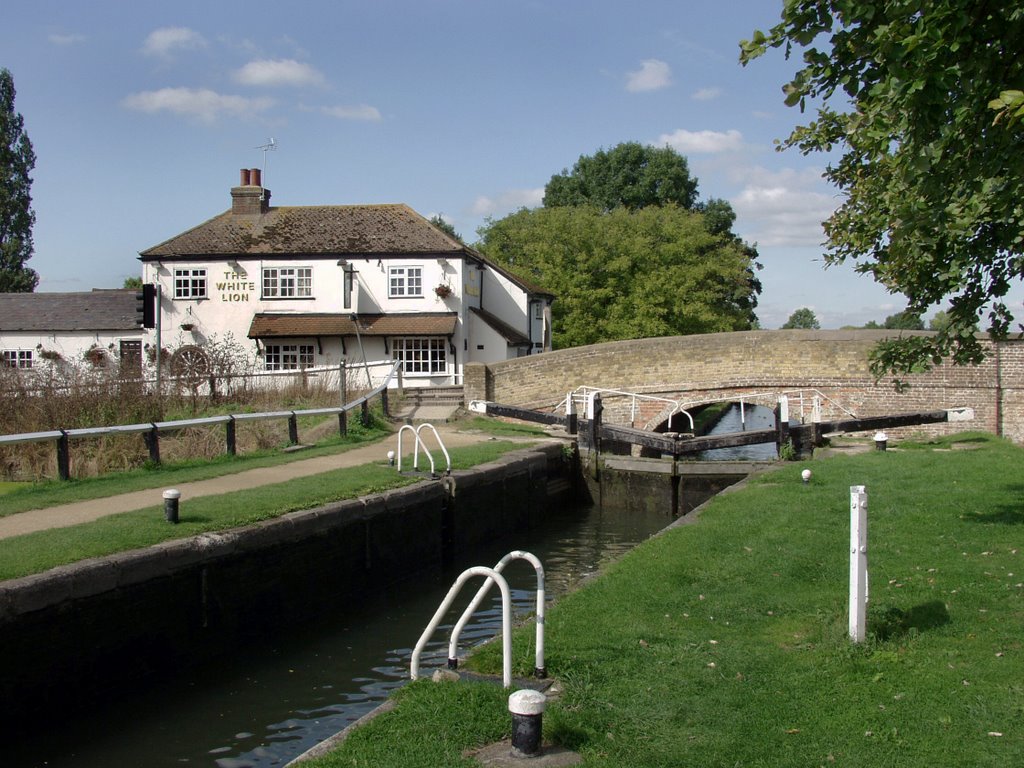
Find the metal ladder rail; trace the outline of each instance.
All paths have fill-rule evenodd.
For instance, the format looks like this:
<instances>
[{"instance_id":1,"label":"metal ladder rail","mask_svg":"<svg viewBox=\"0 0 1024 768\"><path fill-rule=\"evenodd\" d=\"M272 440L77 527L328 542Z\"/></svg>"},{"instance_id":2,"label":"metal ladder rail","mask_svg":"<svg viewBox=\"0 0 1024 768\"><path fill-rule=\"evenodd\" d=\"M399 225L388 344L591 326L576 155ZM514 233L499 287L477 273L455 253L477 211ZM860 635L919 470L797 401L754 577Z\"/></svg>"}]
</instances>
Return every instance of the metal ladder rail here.
<instances>
[{"instance_id":1,"label":"metal ladder rail","mask_svg":"<svg viewBox=\"0 0 1024 768\"><path fill-rule=\"evenodd\" d=\"M531 553L519 550L510 552L500 559L492 570L501 574L508 564L517 559L525 560L533 566L537 576L536 605L535 663L534 676L540 678L546 677L546 669L544 661L544 633L545 597L544 568L539 559ZM459 637L466 624L488 594L494 582L488 579L481 587L452 630L448 655L448 667L455 670L458 665L457 653Z\"/></svg>"},{"instance_id":2,"label":"metal ladder rail","mask_svg":"<svg viewBox=\"0 0 1024 768\"><path fill-rule=\"evenodd\" d=\"M398 436L397 461L397 470L400 474L402 470L402 458L403 454L402 447L402 439L403 433L407 430L413 432L416 448L414 455L414 470L418 469L418 451L420 440L418 433L415 428L410 425L404 425L399 429ZM431 476L436 475L433 458L429 451L424 446L424 451L430 460L431 470Z\"/></svg>"},{"instance_id":3,"label":"metal ladder rail","mask_svg":"<svg viewBox=\"0 0 1024 768\"><path fill-rule=\"evenodd\" d=\"M512 686L511 599L510 590L506 581L502 575L493 569L483 566L476 566L465 570L458 578L449 591L421 636L413 651L410 664L410 678L415 681L419 676L419 660L424 648L450 606L466 581L475 576L484 576L498 585L502 600L503 687L507 688Z\"/></svg>"},{"instance_id":4,"label":"metal ladder rail","mask_svg":"<svg viewBox=\"0 0 1024 768\"><path fill-rule=\"evenodd\" d=\"M415 432L417 439L414 451L414 470L418 465L418 451L421 444L425 453L430 457L432 474L434 474L434 464L432 456L428 450L426 445L419 433L425 428L429 428L434 434L436 440L446 460L447 465L446 470L446 474L451 475L451 459L441 437L435 427L429 423L424 423L415 428Z\"/></svg>"},{"instance_id":5,"label":"metal ladder rail","mask_svg":"<svg viewBox=\"0 0 1024 768\"><path fill-rule=\"evenodd\" d=\"M451 475L451 461L450 456L437 430L430 424L422 424L415 428L410 425L404 425L399 429L398 436L397 461L397 471L401 473L402 454L402 437L404 432L408 430L413 432L415 442L413 470L418 470L419 452L421 445L430 462L431 476L436 479L435 463L432 455L419 433L425 427L429 427L434 432L436 440L444 455L447 463L446 474Z\"/></svg>"}]
</instances>

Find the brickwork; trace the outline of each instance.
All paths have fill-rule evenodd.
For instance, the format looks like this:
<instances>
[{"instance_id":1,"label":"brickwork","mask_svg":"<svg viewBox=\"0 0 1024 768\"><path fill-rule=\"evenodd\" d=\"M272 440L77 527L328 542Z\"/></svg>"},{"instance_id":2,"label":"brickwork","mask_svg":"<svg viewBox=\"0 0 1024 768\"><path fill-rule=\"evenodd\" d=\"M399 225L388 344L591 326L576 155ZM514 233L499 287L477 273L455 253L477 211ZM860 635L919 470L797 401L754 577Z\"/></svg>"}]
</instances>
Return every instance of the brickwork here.
<instances>
[{"instance_id":1,"label":"brickwork","mask_svg":"<svg viewBox=\"0 0 1024 768\"><path fill-rule=\"evenodd\" d=\"M485 365L466 366L465 397L541 409L552 408L570 392L583 385L688 400L814 388L861 417L959 407L975 408L975 422L968 424L946 424L903 430L945 433L969 428L1001 434L1017 442L1024 442L1024 341L983 342L988 357L981 365L960 367L945 363L928 372L909 377L910 390L898 394L889 381L875 382L868 366L868 356L875 343L889 335L889 331L784 331L726 333L623 341L557 351ZM640 402L635 406L627 399L607 398L605 416L610 422L649 426L662 422L668 414L664 403ZM825 419L841 418L840 412L825 412Z\"/></svg>"}]
</instances>

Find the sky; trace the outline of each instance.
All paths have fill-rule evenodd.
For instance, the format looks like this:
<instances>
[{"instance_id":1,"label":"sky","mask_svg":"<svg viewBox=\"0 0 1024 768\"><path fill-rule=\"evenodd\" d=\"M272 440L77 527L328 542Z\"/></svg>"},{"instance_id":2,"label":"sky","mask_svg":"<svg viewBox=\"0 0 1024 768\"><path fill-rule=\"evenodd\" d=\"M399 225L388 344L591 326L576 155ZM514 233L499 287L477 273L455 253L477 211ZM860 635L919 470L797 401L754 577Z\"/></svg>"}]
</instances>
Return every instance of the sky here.
<instances>
[{"instance_id":1,"label":"sky","mask_svg":"<svg viewBox=\"0 0 1024 768\"><path fill-rule=\"evenodd\" d=\"M138 253L227 210L241 168L261 168L274 205L406 203L425 216L442 215L472 244L482 223L540 203L546 182L581 157L628 140L674 148L687 158L701 198L727 198L738 215L734 231L759 249L763 289L757 312L762 328L779 328L796 308L810 307L825 329L880 320L905 308L905 302L846 265L824 268L821 223L837 204L836 191L820 178L828 158L776 151L774 141L786 137L802 116L784 105L781 88L798 66L776 51L744 68L738 63L739 41L777 22L782 0L729 0L716 4L645 0L320 0L315 2L94 0L36 0L7 7L0 33L0 66L11 70L17 91L15 104L38 156L32 185L35 253L29 264L40 274L39 291L76 291L114 287L140 272ZM1019 290L1010 310L1024 317Z\"/></svg>"}]
</instances>

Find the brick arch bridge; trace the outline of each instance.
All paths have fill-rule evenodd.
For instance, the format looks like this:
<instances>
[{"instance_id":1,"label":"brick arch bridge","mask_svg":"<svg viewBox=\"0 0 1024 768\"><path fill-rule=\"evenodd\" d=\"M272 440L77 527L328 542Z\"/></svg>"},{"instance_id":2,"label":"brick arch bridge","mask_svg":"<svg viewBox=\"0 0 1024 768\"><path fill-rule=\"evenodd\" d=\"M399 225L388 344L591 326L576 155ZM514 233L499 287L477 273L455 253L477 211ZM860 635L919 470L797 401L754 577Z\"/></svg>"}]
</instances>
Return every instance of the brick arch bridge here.
<instances>
[{"instance_id":1,"label":"brick arch bridge","mask_svg":"<svg viewBox=\"0 0 1024 768\"><path fill-rule=\"evenodd\" d=\"M974 424L942 424L905 430L925 430L935 434L974 429L1005 436L1019 443L1024 442L1024 340L983 341L987 356L983 364L965 367L943 364L926 373L910 376L910 390L898 394L889 381L875 382L868 368L868 354L876 342L891 335L890 330L824 331L779 330L726 333L619 341L556 351L489 364L466 364L464 382L465 398L545 410L553 408L570 392L583 385L690 401L747 396L753 393L816 390L861 417L971 406L975 412ZM665 420L666 405L652 401L635 409L619 398L608 413L613 421L652 429Z\"/></svg>"}]
</instances>

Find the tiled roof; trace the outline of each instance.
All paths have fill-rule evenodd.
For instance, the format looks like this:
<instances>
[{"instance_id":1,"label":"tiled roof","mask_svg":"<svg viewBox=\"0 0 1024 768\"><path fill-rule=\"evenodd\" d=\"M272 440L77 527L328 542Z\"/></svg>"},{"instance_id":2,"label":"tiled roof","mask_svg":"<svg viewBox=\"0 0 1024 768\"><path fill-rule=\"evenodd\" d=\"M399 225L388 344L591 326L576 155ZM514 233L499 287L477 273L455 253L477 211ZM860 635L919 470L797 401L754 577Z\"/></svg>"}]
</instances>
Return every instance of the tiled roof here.
<instances>
[{"instance_id":1,"label":"tiled roof","mask_svg":"<svg viewBox=\"0 0 1024 768\"><path fill-rule=\"evenodd\" d=\"M494 315L487 311L476 307L470 307L470 311L478 316L493 329L506 339L509 344L515 346L527 346L531 345L530 339L523 334Z\"/></svg>"},{"instance_id":2,"label":"tiled roof","mask_svg":"<svg viewBox=\"0 0 1024 768\"><path fill-rule=\"evenodd\" d=\"M239 214L229 211L141 253L143 262L164 258L198 256L293 255L356 255L423 254L458 255L467 251L466 246L451 238L403 203L383 205L296 206L273 206L265 214Z\"/></svg>"},{"instance_id":3,"label":"tiled roof","mask_svg":"<svg viewBox=\"0 0 1024 768\"><path fill-rule=\"evenodd\" d=\"M112 290L106 291L67 293L0 293L0 331L123 331L140 329L136 317L135 292L130 290Z\"/></svg>"},{"instance_id":4,"label":"tiled roof","mask_svg":"<svg viewBox=\"0 0 1024 768\"><path fill-rule=\"evenodd\" d=\"M356 336L356 327L349 314L328 313L290 314L256 313L253 318L248 334L248 338L269 338L331 336ZM360 334L367 336L401 336L416 335L449 336L454 333L458 315L454 313L404 313L400 314L361 314L357 316Z\"/></svg>"}]
</instances>

